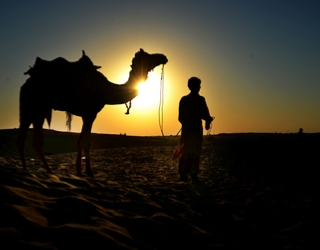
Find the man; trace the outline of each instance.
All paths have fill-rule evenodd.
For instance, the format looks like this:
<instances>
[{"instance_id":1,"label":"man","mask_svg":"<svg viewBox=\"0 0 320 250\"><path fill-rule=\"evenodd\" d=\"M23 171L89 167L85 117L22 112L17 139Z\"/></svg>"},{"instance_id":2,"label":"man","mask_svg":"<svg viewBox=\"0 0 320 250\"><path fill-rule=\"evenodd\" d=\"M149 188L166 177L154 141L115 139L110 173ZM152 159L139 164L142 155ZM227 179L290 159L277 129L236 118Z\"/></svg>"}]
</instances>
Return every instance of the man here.
<instances>
[{"instance_id":1,"label":"man","mask_svg":"<svg viewBox=\"0 0 320 250\"><path fill-rule=\"evenodd\" d=\"M179 104L179 115L178 120L182 125L181 142L180 140L181 152L179 162L179 167L178 171L180 175L180 179L183 181L188 182L188 176L190 175L193 183L198 182L198 177L203 134L202 120L206 120L206 130L208 130L213 119L210 115L206 102L204 97L199 95L201 80L196 77L191 77L188 81L188 87L191 92L187 95L182 97Z\"/></svg>"}]
</instances>

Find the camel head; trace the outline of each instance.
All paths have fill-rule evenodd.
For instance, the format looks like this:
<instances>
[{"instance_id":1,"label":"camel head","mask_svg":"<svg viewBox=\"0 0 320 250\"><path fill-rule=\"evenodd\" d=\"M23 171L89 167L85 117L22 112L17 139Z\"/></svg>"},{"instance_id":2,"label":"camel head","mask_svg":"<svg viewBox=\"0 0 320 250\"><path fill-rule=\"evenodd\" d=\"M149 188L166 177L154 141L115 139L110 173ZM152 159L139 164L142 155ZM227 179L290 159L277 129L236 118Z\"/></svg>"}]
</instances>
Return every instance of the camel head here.
<instances>
[{"instance_id":1,"label":"camel head","mask_svg":"<svg viewBox=\"0 0 320 250\"><path fill-rule=\"evenodd\" d=\"M133 58L131 67L132 69L131 73L135 75L138 79L136 80L141 81L145 81L147 78L148 72L152 70L156 67L162 64L167 64L168 60L166 56L162 54L150 54L146 52L142 49L140 49L140 51L136 53L134 58Z\"/></svg>"}]
</instances>

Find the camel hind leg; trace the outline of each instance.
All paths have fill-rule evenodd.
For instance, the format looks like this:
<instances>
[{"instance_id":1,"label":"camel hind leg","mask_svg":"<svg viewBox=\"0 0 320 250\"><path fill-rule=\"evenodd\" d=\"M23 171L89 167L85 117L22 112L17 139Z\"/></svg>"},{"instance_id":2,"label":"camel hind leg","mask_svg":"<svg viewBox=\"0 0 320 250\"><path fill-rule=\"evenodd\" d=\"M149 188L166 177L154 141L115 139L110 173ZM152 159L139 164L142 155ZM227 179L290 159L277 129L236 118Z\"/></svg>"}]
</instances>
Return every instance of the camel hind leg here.
<instances>
[{"instance_id":1,"label":"camel hind leg","mask_svg":"<svg viewBox=\"0 0 320 250\"><path fill-rule=\"evenodd\" d=\"M53 173L48 164L43 152L43 129L42 127L44 122L44 118L43 118L33 122L34 131L33 136L33 147L35 150L40 159L43 164L43 166L47 172L51 174Z\"/></svg>"}]
</instances>

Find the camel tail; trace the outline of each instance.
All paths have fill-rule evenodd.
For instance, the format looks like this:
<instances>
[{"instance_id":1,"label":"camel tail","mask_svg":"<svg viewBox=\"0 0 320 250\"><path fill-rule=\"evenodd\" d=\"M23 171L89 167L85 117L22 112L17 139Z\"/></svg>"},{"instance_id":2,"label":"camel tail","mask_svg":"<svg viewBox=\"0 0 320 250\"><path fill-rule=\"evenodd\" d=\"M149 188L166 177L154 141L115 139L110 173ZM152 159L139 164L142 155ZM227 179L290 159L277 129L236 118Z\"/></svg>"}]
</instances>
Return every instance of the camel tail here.
<instances>
[{"instance_id":1,"label":"camel tail","mask_svg":"<svg viewBox=\"0 0 320 250\"><path fill-rule=\"evenodd\" d=\"M71 113L67 112L66 113L66 125L68 129L69 132L71 129L72 115Z\"/></svg>"}]
</instances>

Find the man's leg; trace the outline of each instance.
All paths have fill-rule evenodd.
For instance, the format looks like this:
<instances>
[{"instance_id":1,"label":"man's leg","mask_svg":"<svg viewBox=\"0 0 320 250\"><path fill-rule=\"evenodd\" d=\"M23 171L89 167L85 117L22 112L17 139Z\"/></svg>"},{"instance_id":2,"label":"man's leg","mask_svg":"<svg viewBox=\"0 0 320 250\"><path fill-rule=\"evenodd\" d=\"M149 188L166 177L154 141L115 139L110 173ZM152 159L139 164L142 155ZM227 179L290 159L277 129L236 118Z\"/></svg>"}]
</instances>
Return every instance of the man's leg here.
<instances>
[{"instance_id":1,"label":"man's leg","mask_svg":"<svg viewBox=\"0 0 320 250\"><path fill-rule=\"evenodd\" d=\"M178 173L179 171L181 181L188 182L188 178L187 165L187 158L182 156L179 160Z\"/></svg>"},{"instance_id":2,"label":"man's leg","mask_svg":"<svg viewBox=\"0 0 320 250\"><path fill-rule=\"evenodd\" d=\"M190 157L188 161L189 162L191 166L190 167L189 173L192 179L192 182L198 181L199 168L200 162L200 157L198 156L193 156L195 157Z\"/></svg>"}]
</instances>

